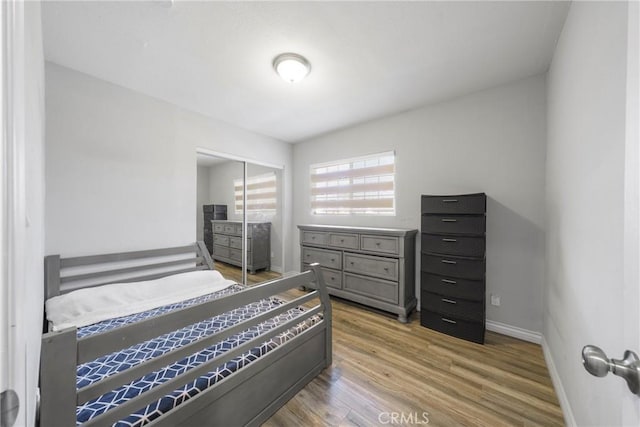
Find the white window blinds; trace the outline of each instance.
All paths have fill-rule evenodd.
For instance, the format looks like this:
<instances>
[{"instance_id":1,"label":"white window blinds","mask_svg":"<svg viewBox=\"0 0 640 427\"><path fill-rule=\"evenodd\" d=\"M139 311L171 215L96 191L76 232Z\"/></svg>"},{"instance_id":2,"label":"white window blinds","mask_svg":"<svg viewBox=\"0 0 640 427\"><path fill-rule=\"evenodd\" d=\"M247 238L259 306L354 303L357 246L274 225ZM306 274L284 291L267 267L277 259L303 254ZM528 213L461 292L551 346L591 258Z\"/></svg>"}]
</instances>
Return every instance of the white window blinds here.
<instances>
[{"instance_id":1,"label":"white window blinds","mask_svg":"<svg viewBox=\"0 0 640 427\"><path fill-rule=\"evenodd\" d=\"M249 177L247 179L247 212L276 213L277 196L276 174L272 172L266 174ZM235 210L237 214L241 214L243 210L243 179L236 179L234 182L235 204Z\"/></svg>"},{"instance_id":2,"label":"white window blinds","mask_svg":"<svg viewBox=\"0 0 640 427\"><path fill-rule=\"evenodd\" d=\"M311 165L311 204L312 214L319 215L365 214L376 215L395 215L395 152L386 152L372 155L320 164Z\"/></svg>"}]
</instances>

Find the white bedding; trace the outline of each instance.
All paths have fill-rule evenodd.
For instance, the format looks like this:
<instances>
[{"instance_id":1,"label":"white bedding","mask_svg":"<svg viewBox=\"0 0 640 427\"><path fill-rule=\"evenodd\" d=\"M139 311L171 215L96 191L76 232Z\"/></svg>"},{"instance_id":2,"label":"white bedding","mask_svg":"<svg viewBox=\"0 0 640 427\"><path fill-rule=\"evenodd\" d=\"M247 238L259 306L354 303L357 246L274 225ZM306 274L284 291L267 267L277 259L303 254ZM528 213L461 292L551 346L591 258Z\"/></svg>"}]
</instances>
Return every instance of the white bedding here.
<instances>
[{"instance_id":1,"label":"white bedding","mask_svg":"<svg viewBox=\"0 0 640 427\"><path fill-rule=\"evenodd\" d=\"M225 279L218 271L206 270L177 274L154 280L113 284L77 290L69 293L51 298L45 302L47 318L51 325L54 332L70 327L81 327L109 319L137 313L222 290L236 283Z\"/></svg>"}]
</instances>

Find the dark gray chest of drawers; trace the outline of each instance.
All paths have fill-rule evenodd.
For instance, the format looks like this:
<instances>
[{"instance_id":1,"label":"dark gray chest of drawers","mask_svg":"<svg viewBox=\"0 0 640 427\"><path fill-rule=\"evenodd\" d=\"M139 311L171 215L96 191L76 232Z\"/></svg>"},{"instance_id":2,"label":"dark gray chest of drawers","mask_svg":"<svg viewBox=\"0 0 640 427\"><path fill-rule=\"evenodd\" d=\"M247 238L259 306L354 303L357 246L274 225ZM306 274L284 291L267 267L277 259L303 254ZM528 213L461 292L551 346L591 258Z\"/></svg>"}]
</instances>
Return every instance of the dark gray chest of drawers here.
<instances>
[{"instance_id":1,"label":"dark gray chest of drawers","mask_svg":"<svg viewBox=\"0 0 640 427\"><path fill-rule=\"evenodd\" d=\"M313 225L299 225L301 250L301 270L307 270L310 264L315 262L319 263L330 294L389 312L397 314L400 322L407 322L408 315L415 309L417 302L415 295L415 238L417 230L402 229Z\"/></svg>"},{"instance_id":2,"label":"dark gray chest of drawers","mask_svg":"<svg viewBox=\"0 0 640 427\"><path fill-rule=\"evenodd\" d=\"M442 196L421 196L421 325L460 338L479 343L484 343L485 325L485 300L486 196L483 192L477 194Z\"/></svg>"}]
</instances>

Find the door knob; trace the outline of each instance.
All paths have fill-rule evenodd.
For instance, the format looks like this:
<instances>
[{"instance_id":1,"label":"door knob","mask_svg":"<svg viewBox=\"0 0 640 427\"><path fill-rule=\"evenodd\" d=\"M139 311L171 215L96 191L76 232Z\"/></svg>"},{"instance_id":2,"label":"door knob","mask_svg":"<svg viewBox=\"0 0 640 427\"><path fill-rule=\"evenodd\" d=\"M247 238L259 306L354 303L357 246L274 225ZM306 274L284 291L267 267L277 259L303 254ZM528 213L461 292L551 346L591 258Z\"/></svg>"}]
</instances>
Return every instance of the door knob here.
<instances>
[{"instance_id":1,"label":"door knob","mask_svg":"<svg viewBox=\"0 0 640 427\"><path fill-rule=\"evenodd\" d=\"M598 346L588 345L582 349L582 361L585 368L590 374L599 377L605 377L609 371L625 379L631 392L640 396L640 359L637 354L629 350L625 351L623 360L614 359L609 359L604 352Z\"/></svg>"}]
</instances>

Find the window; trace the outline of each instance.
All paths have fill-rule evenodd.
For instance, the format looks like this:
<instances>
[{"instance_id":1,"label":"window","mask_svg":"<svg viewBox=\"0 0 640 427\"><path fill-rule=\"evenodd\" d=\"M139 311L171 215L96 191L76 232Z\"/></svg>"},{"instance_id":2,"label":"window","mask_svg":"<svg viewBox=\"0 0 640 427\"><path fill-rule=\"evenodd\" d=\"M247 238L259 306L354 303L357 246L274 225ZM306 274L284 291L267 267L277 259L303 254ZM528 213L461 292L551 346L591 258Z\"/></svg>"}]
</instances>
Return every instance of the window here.
<instances>
[{"instance_id":1,"label":"window","mask_svg":"<svg viewBox=\"0 0 640 427\"><path fill-rule=\"evenodd\" d=\"M395 152L386 152L357 158L311 165L311 204L312 214L319 215L342 215L351 214L374 215L395 215Z\"/></svg>"},{"instance_id":2,"label":"window","mask_svg":"<svg viewBox=\"0 0 640 427\"><path fill-rule=\"evenodd\" d=\"M277 193L276 180L276 175L273 171L269 173L250 177L247 178L247 213L262 213L266 214L270 213L275 214L276 212ZM236 214L243 214L243 181L241 178L234 180L235 208Z\"/></svg>"}]
</instances>

